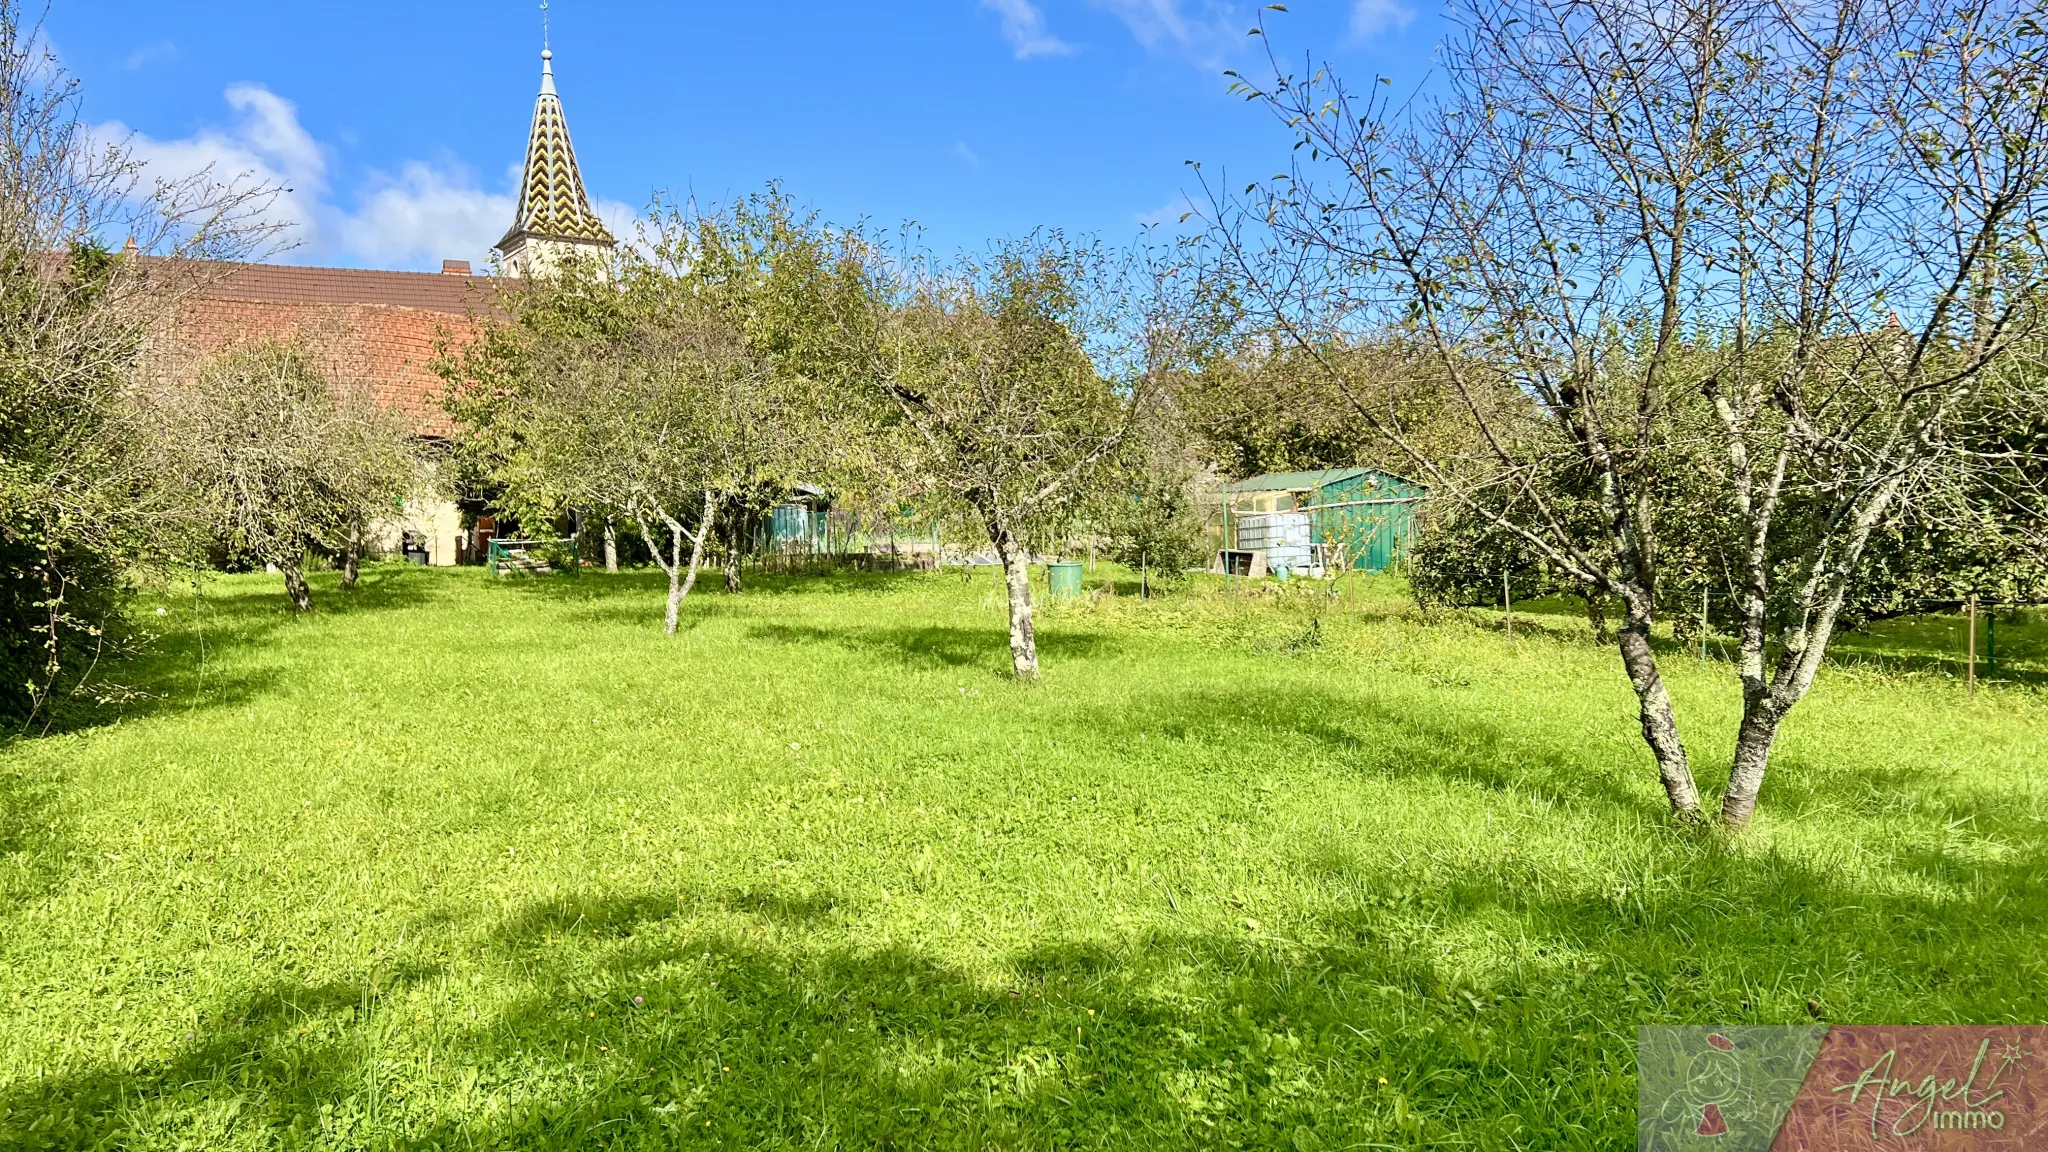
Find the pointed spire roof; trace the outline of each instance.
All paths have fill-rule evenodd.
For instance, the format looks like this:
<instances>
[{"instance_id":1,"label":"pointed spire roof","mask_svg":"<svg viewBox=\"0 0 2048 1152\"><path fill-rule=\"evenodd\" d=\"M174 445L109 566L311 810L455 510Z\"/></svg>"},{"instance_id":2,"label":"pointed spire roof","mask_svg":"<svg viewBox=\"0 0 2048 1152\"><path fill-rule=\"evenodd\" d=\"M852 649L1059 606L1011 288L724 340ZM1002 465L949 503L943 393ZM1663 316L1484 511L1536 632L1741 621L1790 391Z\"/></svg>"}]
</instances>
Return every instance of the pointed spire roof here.
<instances>
[{"instance_id":1,"label":"pointed spire roof","mask_svg":"<svg viewBox=\"0 0 2048 1152\"><path fill-rule=\"evenodd\" d=\"M616 241L591 207L577 163L552 72L552 51L543 49L541 86L535 107L514 224L497 246L502 252L524 235L610 245Z\"/></svg>"}]
</instances>

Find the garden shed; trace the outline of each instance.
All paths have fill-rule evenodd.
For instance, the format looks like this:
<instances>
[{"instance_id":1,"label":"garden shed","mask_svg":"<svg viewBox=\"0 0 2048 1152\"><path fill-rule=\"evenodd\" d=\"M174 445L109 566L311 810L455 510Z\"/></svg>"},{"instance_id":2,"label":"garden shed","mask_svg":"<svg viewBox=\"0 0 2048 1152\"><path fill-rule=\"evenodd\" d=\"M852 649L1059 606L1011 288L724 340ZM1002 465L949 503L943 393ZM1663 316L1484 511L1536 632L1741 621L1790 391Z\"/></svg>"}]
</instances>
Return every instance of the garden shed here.
<instances>
[{"instance_id":1,"label":"garden shed","mask_svg":"<svg viewBox=\"0 0 2048 1152\"><path fill-rule=\"evenodd\" d=\"M795 550L821 554L827 551L826 532L831 501L825 490L806 484L798 484L793 488L789 499L773 507L767 516L752 521L754 548L757 554Z\"/></svg>"},{"instance_id":2,"label":"garden shed","mask_svg":"<svg viewBox=\"0 0 2048 1152\"><path fill-rule=\"evenodd\" d=\"M1302 536L1332 563L1371 573L1388 568L1404 553L1414 531L1416 506L1427 496L1427 487L1404 477L1374 469L1359 467L1258 475L1224 486L1224 545L1230 549L1263 550L1277 539L1290 548Z\"/></svg>"}]
</instances>

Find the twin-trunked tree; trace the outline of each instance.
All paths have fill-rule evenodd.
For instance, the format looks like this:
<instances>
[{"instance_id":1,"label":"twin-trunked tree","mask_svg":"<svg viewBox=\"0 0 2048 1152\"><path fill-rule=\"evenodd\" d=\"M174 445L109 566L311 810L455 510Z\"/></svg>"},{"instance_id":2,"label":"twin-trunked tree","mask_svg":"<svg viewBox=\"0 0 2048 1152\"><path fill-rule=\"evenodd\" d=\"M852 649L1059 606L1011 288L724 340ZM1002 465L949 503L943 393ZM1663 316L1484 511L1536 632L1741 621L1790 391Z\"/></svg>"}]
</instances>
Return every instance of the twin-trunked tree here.
<instances>
[{"instance_id":1,"label":"twin-trunked tree","mask_svg":"<svg viewBox=\"0 0 2048 1152\"><path fill-rule=\"evenodd\" d=\"M1696 820L1702 805L1650 634L1675 549L1725 572L1737 606L1743 709L1721 818L1732 829L1749 824L1781 721L1808 691L1876 533L1908 514L1926 519L1983 475L2029 471L1981 445L1987 404L2040 405L2028 354L2038 341L2044 255L2037 227L2048 185L2048 106L2041 30L2028 6L1976 1L1917 4L1515 0L1463 6L1439 94L1398 105L1382 89L1356 94L1325 70L1243 90L1275 111L1299 138L1294 171L1216 213L1216 234L1255 318L1309 358L1443 498L1486 520L1588 591L1621 602L1620 652L1671 808ZM1414 443L1388 404L1386 379L1351 372L1328 350L1393 339L1422 350L1458 396L1478 450L1446 455Z\"/></svg>"},{"instance_id":2,"label":"twin-trunked tree","mask_svg":"<svg viewBox=\"0 0 2048 1152\"><path fill-rule=\"evenodd\" d=\"M821 343L831 327L840 257L833 238L772 191L711 212L656 206L642 247L625 251L615 269L574 263L557 275L505 295L506 318L487 327L483 339L443 361L451 410L466 426L466 464L502 488L500 502L524 519L548 521L572 508L636 526L670 582L663 621L672 635L725 511L826 473L837 420Z\"/></svg>"}]
</instances>

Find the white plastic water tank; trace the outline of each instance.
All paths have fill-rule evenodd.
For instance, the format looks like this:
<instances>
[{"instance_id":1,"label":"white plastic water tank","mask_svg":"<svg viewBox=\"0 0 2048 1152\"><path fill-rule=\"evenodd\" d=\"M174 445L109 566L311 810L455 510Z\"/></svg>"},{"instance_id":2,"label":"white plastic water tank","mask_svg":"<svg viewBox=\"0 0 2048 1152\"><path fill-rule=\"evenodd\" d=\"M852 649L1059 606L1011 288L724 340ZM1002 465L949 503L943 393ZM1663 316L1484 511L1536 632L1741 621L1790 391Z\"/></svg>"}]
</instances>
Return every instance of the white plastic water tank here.
<instances>
[{"instance_id":1,"label":"white plastic water tank","mask_svg":"<svg viewBox=\"0 0 2048 1152\"><path fill-rule=\"evenodd\" d=\"M1306 512L1278 512L1242 515L1236 522L1236 545L1241 550L1262 550L1266 552L1268 568L1305 569L1312 560L1312 535L1311 514Z\"/></svg>"}]
</instances>

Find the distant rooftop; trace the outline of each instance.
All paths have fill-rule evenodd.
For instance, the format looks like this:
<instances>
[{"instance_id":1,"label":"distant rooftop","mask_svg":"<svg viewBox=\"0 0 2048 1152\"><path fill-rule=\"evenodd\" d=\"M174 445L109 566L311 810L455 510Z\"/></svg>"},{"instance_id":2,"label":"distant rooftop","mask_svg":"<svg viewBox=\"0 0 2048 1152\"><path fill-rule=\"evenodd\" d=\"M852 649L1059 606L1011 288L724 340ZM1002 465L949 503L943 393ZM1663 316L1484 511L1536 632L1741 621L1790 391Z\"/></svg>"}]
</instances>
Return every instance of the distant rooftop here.
<instances>
[{"instance_id":1,"label":"distant rooftop","mask_svg":"<svg viewBox=\"0 0 2048 1152\"><path fill-rule=\"evenodd\" d=\"M1413 481L1399 475L1365 467L1346 468L1262 474L1226 485L1224 490L1228 493L1279 491L1310 491L1365 475L1376 475L1421 487Z\"/></svg>"},{"instance_id":2,"label":"distant rooftop","mask_svg":"<svg viewBox=\"0 0 2048 1152\"><path fill-rule=\"evenodd\" d=\"M222 264L207 269L220 274L206 283L199 294L211 299L294 304L370 304L463 314L490 310L490 298L497 292L516 287L521 282L508 278L467 275L451 270L440 273L427 273L261 264Z\"/></svg>"}]
</instances>

